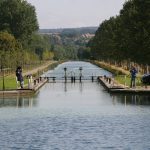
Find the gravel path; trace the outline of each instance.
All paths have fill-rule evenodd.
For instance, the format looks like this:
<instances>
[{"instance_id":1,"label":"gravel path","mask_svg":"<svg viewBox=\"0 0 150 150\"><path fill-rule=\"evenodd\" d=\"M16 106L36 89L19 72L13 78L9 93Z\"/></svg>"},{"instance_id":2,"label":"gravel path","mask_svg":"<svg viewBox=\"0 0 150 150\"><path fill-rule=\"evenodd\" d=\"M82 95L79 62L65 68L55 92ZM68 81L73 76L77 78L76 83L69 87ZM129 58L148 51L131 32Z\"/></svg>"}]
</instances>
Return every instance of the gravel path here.
<instances>
[{"instance_id":1,"label":"gravel path","mask_svg":"<svg viewBox=\"0 0 150 150\"><path fill-rule=\"evenodd\" d=\"M24 77L25 76L30 74L34 74L37 73L37 72L42 70L46 68L50 65L54 63L56 63L56 61L50 61L46 63L41 66L38 67L29 71L25 72L23 72Z\"/></svg>"}]
</instances>

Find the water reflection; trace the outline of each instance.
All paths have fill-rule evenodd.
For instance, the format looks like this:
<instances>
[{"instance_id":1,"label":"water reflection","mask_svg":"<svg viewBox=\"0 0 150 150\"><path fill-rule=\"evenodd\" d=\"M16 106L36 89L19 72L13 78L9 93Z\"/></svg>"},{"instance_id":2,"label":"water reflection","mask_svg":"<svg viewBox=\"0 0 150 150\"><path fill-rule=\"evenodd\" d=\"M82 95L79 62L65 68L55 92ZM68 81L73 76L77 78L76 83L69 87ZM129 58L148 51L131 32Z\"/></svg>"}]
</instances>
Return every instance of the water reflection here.
<instances>
[{"instance_id":1,"label":"water reflection","mask_svg":"<svg viewBox=\"0 0 150 150\"><path fill-rule=\"evenodd\" d=\"M40 89L39 93L32 97L19 97L19 96L8 98L0 98L0 107L6 107L0 109L0 133L1 137L0 144L0 149L4 150L7 149L23 149L50 150L48 149L57 150L100 150L106 149L121 150L125 149L136 150L146 150L150 148L150 111L149 107L150 101L150 95L109 94L99 83L84 80L81 84L78 80L76 83L66 82L48 83ZM23 107L23 109L15 109L9 107ZM35 107L28 110L29 107ZM146 105L141 107L140 105ZM105 74L104 69L103 72Z\"/></svg>"},{"instance_id":2,"label":"water reflection","mask_svg":"<svg viewBox=\"0 0 150 150\"><path fill-rule=\"evenodd\" d=\"M83 91L83 82L80 82L79 85L79 90L81 94Z\"/></svg>"},{"instance_id":3,"label":"water reflection","mask_svg":"<svg viewBox=\"0 0 150 150\"><path fill-rule=\"evenodd\" d=\"M63 84L62 82L64 89L63 91L66 92L69 90L67 89L71 89L70 88L72 89L76 87L74 86L78 85L79 89L79 92L82 93L83 91L83 87L84 83L83 82L77 83L68 83L64 82ZM53 85L55 86L54 83ZM56 82L56 84L57 84L57 83ZM60 84L60 83L59 82L59 84Z\"/></svg>"},{"instance_id":4,"label":"water reflection","mask_svg":"<svg viewBox=\"0 0 150 150\"><path fill-rule=\"evenodd\" d=\"M8 97L1 97L0 100L0 107L31 107L36 106L37 102L36 99L35 99L32 97L27 97L18 96L14 97L10 97L12 98Z\"/></svg>"},{"instance_id":5,"label":"water reflection","mask_svg":"<svg viewBox=\"0 0 150 150\"><path fill-rule=\"evenodd\" d=\"M65 81L64 86L64 92L67 92L67 83Z\"/></svg>"},{"instance_id":6,"label":"water reflection","mask_svg":"<svg viewBox=\"0 0 150 150\"><path fill-rule=\"evenodd\" d=\"M129 105L150 105L150 95L142 95L132 94L134 95L130 94L125 94L127 95L123 94L113 94L111 95L112 97L113 104L122 103L120 104Z\"/></svg>"}]
</instances>

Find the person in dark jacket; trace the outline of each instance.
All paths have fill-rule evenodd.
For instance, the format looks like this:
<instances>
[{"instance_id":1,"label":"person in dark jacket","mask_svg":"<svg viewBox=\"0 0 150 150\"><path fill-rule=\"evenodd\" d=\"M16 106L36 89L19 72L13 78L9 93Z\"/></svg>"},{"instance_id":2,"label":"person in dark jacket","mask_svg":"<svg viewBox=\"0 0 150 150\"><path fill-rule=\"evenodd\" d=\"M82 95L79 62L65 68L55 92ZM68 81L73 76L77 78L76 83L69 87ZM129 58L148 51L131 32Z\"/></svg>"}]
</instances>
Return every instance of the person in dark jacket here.
<instances>
[{"instance_id":1,"label":"person in dark jacket","mask_svg":"<svg viewBox=\"0 0 150 150\"><path fill-rule=\"evenodd\" d=\"M20 87L23 88L24 81L23 78L22 73L22 69L19 65L19 67L17 67L16 72L16 77L17 81L21 82L20 83Z\"/></svg>"},{"instance_id":2,"label":"person in dark jacket","mask_svg":"<svg viewBox=\"0 0 150 150\"><path fill-rule=\"evenodd\" d=\"M130 87L132 88L136 86L136 77L137 71L135 67L133 66L132 66L130 71L131 77L131 82Z\"/></svg>"}]
</instances>

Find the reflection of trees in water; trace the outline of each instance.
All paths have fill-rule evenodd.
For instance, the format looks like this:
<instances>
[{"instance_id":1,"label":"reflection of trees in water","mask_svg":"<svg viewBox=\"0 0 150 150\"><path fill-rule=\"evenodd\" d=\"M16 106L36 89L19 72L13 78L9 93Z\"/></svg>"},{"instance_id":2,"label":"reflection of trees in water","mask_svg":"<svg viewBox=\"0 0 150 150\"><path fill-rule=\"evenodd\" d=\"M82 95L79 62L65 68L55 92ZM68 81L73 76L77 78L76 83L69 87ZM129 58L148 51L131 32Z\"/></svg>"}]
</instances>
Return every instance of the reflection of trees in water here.
<instances>
[{"instance_id":1,"label":"reflection of trees in water","mask_svg":"<svg viewBox=\"0 0 150 150\"><path fill-rule=\"evenodd\" d=\"M150 105L150 95L137 95L125 94L127 95L121 94L113 94L112 97L114 105L116 103L121 103L127 105L127 104L134 105Z\"/></svg>"},{"instance_id":2,"label":"reflection of trees in water","mask_svg":"<svg viewBox=\"0 0 150 150\"><path fill-rule=\"evenodd\" d=\"M31 107L36 105L37 104L37 100L36 102L35 98L31 97L23 97L18 96L14 97L6 97L0 98L0 107Z\"/></svg>"},{"instance_id":3,"label":"reflection of trees in water","mask_svg":"<svg viewBox=\"0 0 150 150\"><path fill-rule=\"evenodd\" d=\"M79 85L79 90L82 94L83 90L83 82L75 83L70 83L64 82L63 87L64 85L64 92L67 92L70 88L74 88L76 86L74 85Z\"/></svg>"}]
</instances>

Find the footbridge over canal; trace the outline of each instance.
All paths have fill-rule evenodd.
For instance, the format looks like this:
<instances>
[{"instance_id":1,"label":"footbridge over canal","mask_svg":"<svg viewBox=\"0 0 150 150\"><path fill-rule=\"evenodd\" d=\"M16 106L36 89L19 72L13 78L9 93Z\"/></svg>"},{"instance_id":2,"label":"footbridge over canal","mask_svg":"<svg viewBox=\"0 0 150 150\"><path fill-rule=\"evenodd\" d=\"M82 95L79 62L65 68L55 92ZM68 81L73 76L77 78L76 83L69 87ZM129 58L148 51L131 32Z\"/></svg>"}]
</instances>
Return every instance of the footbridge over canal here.
<instances>
[{"instance_id":1,"label":"footbridge over canal","mask_svg":"<svg viewBox=\"0 0 150 150\"><path fill-rule=\"evenodd\" d=\"M113 75L109 72L99 67L88 62L78 61L68 61L70 62L66 62L59 65L53 70L50 70L42 75L41 77L43 77L47 78L49 82L62 82L60 81L67 82L72 82L72 83L76 82L80 82L86 80L88 81L89 80L93 82L96 81L99 76L104 76L104 75L108 76L112 76Z\"/></svg>"}]
</instances>

